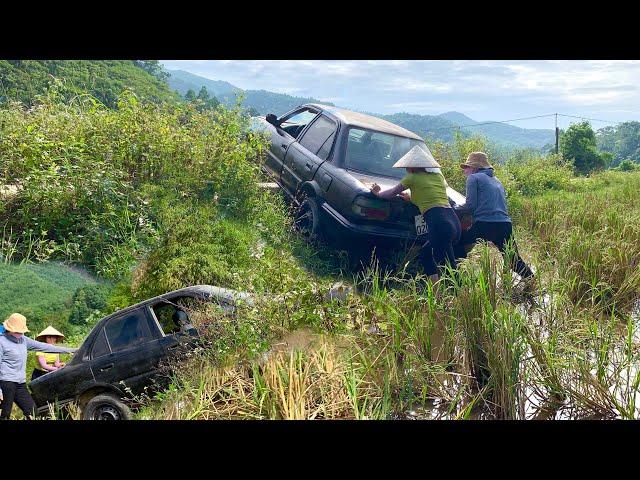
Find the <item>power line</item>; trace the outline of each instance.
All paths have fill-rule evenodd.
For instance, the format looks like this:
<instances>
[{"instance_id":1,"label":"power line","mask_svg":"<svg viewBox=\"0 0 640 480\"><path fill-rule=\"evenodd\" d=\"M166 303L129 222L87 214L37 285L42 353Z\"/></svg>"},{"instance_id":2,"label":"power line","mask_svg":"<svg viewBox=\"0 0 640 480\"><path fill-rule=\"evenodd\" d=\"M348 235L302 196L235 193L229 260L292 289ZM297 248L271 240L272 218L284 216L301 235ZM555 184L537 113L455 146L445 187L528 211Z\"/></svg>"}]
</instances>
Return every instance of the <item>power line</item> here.
<instances>
[{"instance_id":1,"label":"power line","mask_svg":"<svg viewBox=\"0 0 640 480\"><path fill-rule=\"evenodd\" d=\"M516 121L533 119L553 116L556 114L546 114L544 115L540 115L536 116L519 118L515 119L499 121L495 121L483 122L473 124L465 125L460 125L459 128L463 128L467 127L483 125L502 123L506 123Z\"/></svg>"},{"instance_id":2,"label":"power line","mask_svg":"<svg viewBox=\"0 0 640 480\"><path fill-rule=\"evenodd\" d=\"M617 122L599 119L591 118L587 117L577 116L562 114L557 114L560 116L574 118L585 120L599 121L600 122L615 124L623 123L625 122Z\"/></svg>"},{"instance_id":3,"label":"power line","mask_svg":"<svg viewBox=\"0 0 640 480\"><path fill-rule=\"evenodd\" d=\"M557 116L560 116L585 120L596 121L613 124L619 124L624 122L617 122L587 117L555 113L552 114L549 114L527 117L498 121L490 121L464 125L458 125L451 127L442 127L429 129L428 132L432 132L444 130L458 130L471 127L494 124L507 124L511 122L526 120L549 117L555 116L557 122Z\"/></svg>"}]
</instances>

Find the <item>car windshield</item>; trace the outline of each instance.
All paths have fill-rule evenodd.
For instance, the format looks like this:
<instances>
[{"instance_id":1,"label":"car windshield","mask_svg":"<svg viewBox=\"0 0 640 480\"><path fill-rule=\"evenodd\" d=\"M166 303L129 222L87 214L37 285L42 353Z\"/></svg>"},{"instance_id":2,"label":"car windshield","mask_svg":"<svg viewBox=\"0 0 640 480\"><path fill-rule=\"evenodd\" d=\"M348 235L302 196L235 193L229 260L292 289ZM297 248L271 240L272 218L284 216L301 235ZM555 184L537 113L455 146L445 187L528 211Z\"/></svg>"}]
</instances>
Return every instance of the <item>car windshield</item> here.
<instances>
[{"instance_id":1,"label":"car windshield","mask_svg":"<svg viewBox=\"0 0 640 480\"><path fill-rule=\"evenodd\" d=\"M414 139L357 128L351 128L349 131L345 163L346 168L356 170L374 175L381 175L400 179L407 173L401 168L393 168L394 164L413 147L417 145L430 155L432 155L425 143L421 140Z\"/></svg>"}]
</instances>

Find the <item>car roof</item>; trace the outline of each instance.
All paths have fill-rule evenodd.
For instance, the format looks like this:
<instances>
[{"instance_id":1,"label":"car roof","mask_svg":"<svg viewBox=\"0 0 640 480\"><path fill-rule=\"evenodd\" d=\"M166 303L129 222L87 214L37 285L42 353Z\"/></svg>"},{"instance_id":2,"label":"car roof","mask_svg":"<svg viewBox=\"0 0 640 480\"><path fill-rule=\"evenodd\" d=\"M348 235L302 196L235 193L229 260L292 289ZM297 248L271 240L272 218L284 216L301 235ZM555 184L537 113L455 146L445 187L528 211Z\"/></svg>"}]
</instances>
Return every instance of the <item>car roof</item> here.
<instances>
[{"instance_id":1,"label":"car roof","mask_svg":"<svg viewBox=\"0 0 640 480\"><path fill-rule=\"evenodd\" d=\"M338 107L319 104L311 103L302 106L309 106L330 113L349 126L361 127L367 129L378 131L395 135L419 140L423 140L423 138L412 132L388 121L366 114L352 111Z\"/></svg>"},{"instance_id":2,"label":"car roof","mask_svg":"<svg viewBox=\"0 0 640 480\"><path fill-rule=\"evenodd\" d=\"M89 346L95 336L101 327L105 325L110 319L124 315L136 310L163 300L183 295L194 296L204 299L216 299L224 303L232 305L244 302L251 305L255 299L251 294L209 285L196 285L172 291L143 301L112 313L99 320L82 342L74 359L84 357Z\"/></svg>"}]
</instances>

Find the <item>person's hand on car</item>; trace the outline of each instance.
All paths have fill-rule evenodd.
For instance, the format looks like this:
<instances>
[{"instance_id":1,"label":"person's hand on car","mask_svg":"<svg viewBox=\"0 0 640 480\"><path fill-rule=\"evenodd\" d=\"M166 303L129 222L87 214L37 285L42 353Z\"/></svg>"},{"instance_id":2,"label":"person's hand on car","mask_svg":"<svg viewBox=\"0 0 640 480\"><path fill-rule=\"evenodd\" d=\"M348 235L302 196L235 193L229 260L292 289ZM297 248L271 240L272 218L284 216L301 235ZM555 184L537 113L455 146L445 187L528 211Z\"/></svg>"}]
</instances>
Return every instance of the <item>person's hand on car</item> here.
<instances>
[{"instance_id":1,"label":"person's hand on car","mask_svg":"<svg viewBox=\"0 0 640 480\"><path fill-rule=\"evenodd\" d=\"M376 183L373 183L372 187L371 185L371 192L375 195L376 195L381 191L381 187Z\"/></svg>"},{"instance_id":2,"label":"person's hand on car","mask_svg":"<svg viewBox=\"0 0 640 480\"><path fill-rule=\"evenodd\" d=\"M398 194L403 200L409 202L411 201L411 197L409 193L407 192L402 192Z\"/></svg>"}]
</instances>

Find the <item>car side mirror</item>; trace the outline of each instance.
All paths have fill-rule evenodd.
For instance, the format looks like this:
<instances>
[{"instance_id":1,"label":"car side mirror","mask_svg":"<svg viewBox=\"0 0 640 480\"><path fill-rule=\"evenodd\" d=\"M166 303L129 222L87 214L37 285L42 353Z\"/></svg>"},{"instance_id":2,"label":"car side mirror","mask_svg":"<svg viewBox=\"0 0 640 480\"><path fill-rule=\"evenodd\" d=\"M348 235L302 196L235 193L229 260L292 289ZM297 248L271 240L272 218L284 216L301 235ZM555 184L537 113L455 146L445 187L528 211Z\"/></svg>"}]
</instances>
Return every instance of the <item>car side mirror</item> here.
<instances>
[{"instance_id":1,"label":"car side mirror","mask_svg":"<svg viewBox=\"0 0 640 480\"><path fill-rule=\"evenodd\" d=\"M266 117L266 121L276 127L280 127L280 123L277 118L275 114L267 114Z\"/></svg>"}]
</instances>

